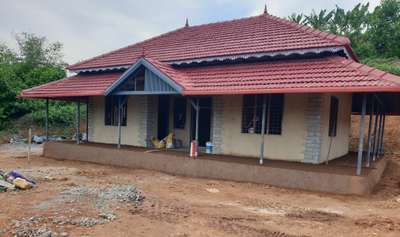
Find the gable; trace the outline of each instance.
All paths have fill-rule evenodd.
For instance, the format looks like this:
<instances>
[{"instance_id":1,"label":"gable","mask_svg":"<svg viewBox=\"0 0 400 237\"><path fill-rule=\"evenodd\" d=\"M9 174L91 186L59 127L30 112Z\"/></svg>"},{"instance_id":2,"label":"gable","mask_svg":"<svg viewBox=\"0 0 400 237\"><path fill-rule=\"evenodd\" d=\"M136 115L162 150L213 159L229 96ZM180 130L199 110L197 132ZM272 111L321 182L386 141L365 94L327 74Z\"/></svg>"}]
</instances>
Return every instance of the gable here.
<instances>
[{"instance_id":1,"label":"gable","mask_svg":"<svg viewBox=\"0 0 400 237\"><path fill-rule=\"evenodd\" d=\"M111 94L118 95L139 95L162 94L181 94L182 88L170 78L160 70L154 66L146 60L142 58L130 68L114 83L108 88L105 94L106 96Z\"/></svg>"}]
</instances>

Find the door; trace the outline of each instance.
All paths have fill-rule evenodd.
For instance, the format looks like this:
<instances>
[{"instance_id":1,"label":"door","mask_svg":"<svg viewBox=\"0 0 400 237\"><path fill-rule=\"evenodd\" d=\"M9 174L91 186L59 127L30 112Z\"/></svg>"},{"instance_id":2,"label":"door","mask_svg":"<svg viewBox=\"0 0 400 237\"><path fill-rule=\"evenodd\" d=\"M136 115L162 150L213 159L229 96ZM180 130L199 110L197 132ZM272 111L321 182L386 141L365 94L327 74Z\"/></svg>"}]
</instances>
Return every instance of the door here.
<instances>
[{"instance_id":1,"label":"door","mask_svg":"<svg viewBox=\"0 0 400 237\"><path fill-rule=\"evenodd\" d=\"M203 97L205 98L200 98L199 103L200 106L199 121L198 141L200 146L204 147L206 144L206 142L210 141L211 131L211 124L212 102L212 98L208 97ZM195 139L196 119L196 112L192 106L191 113L191 140Z\"/></svg>"},{"instance_id":2,"label":"door","mask_svg":"<svg viewBox=\"0 0 400 237\"><path fill-rule=\"evenodd\" d=\"M168 135L169 131L169 117L170 99L168 95L160 95L158 101L158 124L157 128L158 128L157 136L159 140L163 139L164 138Z\"/></svg>"}]
</instances>

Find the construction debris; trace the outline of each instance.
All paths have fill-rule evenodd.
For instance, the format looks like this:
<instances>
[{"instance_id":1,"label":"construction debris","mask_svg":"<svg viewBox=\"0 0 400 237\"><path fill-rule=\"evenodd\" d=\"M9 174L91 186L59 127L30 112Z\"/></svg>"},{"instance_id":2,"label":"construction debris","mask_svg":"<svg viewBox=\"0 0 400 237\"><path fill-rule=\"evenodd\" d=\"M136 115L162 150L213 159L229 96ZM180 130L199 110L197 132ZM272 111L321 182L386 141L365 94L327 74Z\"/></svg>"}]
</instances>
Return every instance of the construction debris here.
<instances>
[{"instance_id":1,"label":"construction debris","mask_svg":"<svg viewBox=\"0 0 400 237\"><path fill-rule=\"evenodd\" d=\"M13 180L13 185L14 183L15 187L20 189L23 190L29 189L33 187L33 184L32 184L26 180L21 178L17 178Z\"/></svg>"},{"instance_id":2,"label":"construction debris","mask_svg":"<svg viewBox=\"0 0 400 237\"><path fill-rule=\"evenodd\" d=\"M31 179L26 177L26 176L17 171L11 171L7 173L4 173L4 172L0 170L0 192L10 191L18 189L23 190L29 189L35 186L36 183Z\"/></svg>"}]
</instances>

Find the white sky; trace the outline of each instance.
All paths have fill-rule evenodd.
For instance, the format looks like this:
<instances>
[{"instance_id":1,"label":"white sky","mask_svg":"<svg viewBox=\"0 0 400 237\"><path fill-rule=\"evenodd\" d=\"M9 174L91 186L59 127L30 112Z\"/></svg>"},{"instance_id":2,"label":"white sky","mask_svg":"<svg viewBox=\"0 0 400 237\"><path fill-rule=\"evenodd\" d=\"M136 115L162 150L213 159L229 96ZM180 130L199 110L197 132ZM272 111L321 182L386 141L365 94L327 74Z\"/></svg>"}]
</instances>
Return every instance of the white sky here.
<instances>
[{"instance_id":1,"label":"white sky","mask_svg":"<svg viewBox=\"0 0 400 237\"><path fill-rule=\"evenodd\" d=\"M112 50L128 45L133 43L183 26L187 16L191 25L202 24L212 22L245 17L262 13L265 3L267 3L269 13L283 18L293 13L310 13L314 8L317 12L321 9L332 9L337 5L348 10L360 2L370 2L370 10L379 4L379 0L364 1L360 0L247 0L147 0L66 0L0 0L0 41L15 47L14 33L27 32L42 36L46 36L50 41L60 41L64 46L65 61L70 64Z\"/></svg>"}]
</instances>

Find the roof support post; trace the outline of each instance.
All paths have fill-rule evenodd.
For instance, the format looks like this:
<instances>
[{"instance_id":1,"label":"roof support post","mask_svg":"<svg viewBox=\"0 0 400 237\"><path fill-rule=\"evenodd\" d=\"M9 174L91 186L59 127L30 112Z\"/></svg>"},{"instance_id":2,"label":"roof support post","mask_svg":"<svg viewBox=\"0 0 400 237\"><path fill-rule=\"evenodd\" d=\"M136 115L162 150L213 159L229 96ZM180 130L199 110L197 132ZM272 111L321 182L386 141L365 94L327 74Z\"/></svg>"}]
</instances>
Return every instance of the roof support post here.
<instances>
[{"instance_id":1,"label":"roof support post","mask_svg":"<svg viewBox=\"0 0 400 237\"><path fill-rule=\"evenodd\" d=\"M383 110L380 115L380 126L379 139L377 153L377 157L379 157L382 153L382 149L381 151L382 146L383 130L384 117Z\"/></svg>"},{"instance_id":2,"label":"roof support post","mask_svg":"<svg viewBox=\"0 0 400 237\"><path fill-rule=\"evenodd\" d=\"M47 97L46 102L45 117L45 133L46 141L50 140L49 139L49 128L48 124L49 112L49 100Z\"/></svg>"},{"instance_id":3,"label":"roof support post","mask_svg":"<svg viewBox=\"0 0 400 237\"><path fill-rule=\"evenodd\" d=\"M79 100L76 104L76 144L80 144L80 102Z\"/></svg>"},{"instance_id":4,"label":"roof support post","mask_svg":"<svg viewBox=\"0 0 400 237\"><path fill-rule=\"evenodd\" d=\"M260 164L263 164L264 157L265 143L265 134L269 134L269 129L270 129L269 125L270 117L271 97L270 94L263 96L263 105L262 120L261 137L260 156Z\"/></svg>"},{"instance_id":5,"label":"roof support post","mask_svg":"<svg viewBox=\"0 0 400 237\"><path fill-rule=\"evenodd\" d=\"M370 167L370 163L372 148L372 135L371 137L372 123L374 121L372 121L374 110L374 98L372 95L371 98L372 99L370 103L371 103L370 108L369 120L368 137L368 149L367 156L366 167Z\"/></svg>"},{"instance_id":6,"label":"roof support post","mask_svg":"<svg viewBox=\"0 0 400 237\"><path fill-rule=\"evenodd\" d=\"M379 105L377 103L377 107L374 115L375 116L373 135L373 139L372 143L373 141L372 148L372 155L371 153L373 161L375 161L375 154L376 144L377 138L376 140L377 132L378 116Z\"/></svg>"},{"instance_id":7,"label":"roof support post","mask_svg":"<svg viewBox=\"0 0 400 237\"><path fill-rule=\"evenodd\" d=\"M121 102L121 96L117 96L118 100L118 143L117 148L120 149L121 145L121 116L122 118L121 113L122 115L121 110L122 109Z\"/></svg>"},{"instance_id":8,"label":"roof support post","mask_svg":"<svg viewBox=\"0 0 400 237\"><path fill-rule=\"evenodd\" d=\"M377 135L377 139L375 151L374 155L375 159L378 159L379 158L379 154L381 134L383 115L381 110L380 108L379 114L378 130ZM379 107L381 108L383 107Z\"/></svg>"},{"instance_id":9,"label":"roof support post","mask_svg":"<svg viewBox=\"0 0 400 237\"><path fill-rule=\"evenodd\" d=\"M383 118L382 131L381 138L380 153L382 156L384 153L384 132L385 126L386 116L384 113Z\"/></svg>"},{"instance_id":10,"label":"roof support post","mask_svg":"<svg viewBox=\"0 0 400 237\"><path fill-rule=\"evenodd\" d=\"M89 142L89 97L87 97L86 104L86 142Z\"/></svg>"},{"instance_id":11,"label":"roof support post","mask_svg":"<svg viewBox=\"0 0 400 237\"><path fill-rule=\"evenodd\" d=\"M361 170L363 154L364 136L365 119L366 111L367 98L367 94L363 94L362 108L361 115L359 132L359 136L358 155L357 160L356 175L361 175Z\"/></svg>"},{"instance_id":12,"label":"roof support post","mask_svg":"<svg viewBox=\"0 0 400 237\"><path fill-rule=\"evenodd\" d=\"M263 99L262 116L261 132L261 136L260 151L259 164L261 165L263 164L264 154L264 148L265 142L264 137L265 139L265 129L266 111L266 103L267 95L263 95Z\"/></svg>"},{"instance_id":13,"label":"roof support post","mask_svg":"<svg viewBox=\"0 0 400 237\"><path fill-rule=\"evenodd\" d=\"M196 151L194 153L196 154L195 159L198 153L198 139L199 121L199 116L200 110L199 97L198 99L197 97L195 102L194 99L189 99L189 101L191 105L195 111L196 112L195 121L195 133Z\"/></svg>"},{"instance_id":14,"label":"roof support post","mask_svg":"<svg viewBox=\"0 0 400 237\"><path fill-rule=\"evenodd\" d=\"M197 98L196 103L196 117L195 132L196 148L196 154L198 154L198 147L199 143L198 140L199 124L199 115L200 111L199 98Z\"/></svg>"}]
</instances>

